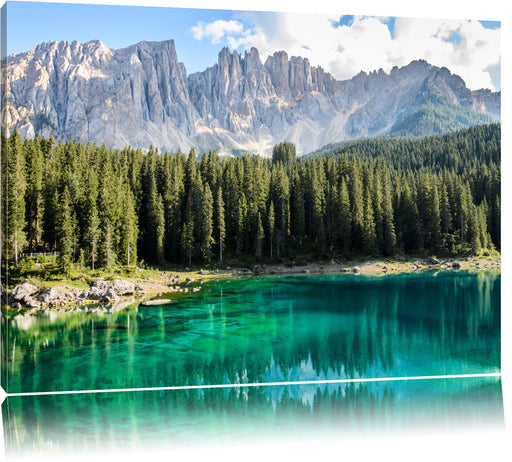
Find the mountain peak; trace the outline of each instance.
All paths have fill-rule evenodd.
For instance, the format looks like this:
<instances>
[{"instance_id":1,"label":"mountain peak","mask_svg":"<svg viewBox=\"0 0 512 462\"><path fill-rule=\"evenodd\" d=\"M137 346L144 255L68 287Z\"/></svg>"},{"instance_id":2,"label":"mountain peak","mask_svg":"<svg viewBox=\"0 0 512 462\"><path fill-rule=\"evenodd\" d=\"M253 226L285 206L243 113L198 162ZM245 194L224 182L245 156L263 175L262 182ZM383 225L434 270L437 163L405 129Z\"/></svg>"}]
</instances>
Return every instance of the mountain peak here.
<instances>
[{"instance_id":1,"label":"mountain peak","mask_svg":"<svg viewBox=\"0 0 512 462\"><path fill-rule=\"evenodd\" d=\"M274 52L262 63L259 51L254 47L241 54L226 47L219 51L217 65L188 76L183 64L179 63L174 40L159 42L143 41L121 50L112 50L97 39L83 44L79 42L48 42L38 45L28 53L13 55L8 62L7 79L10 101L7 123L28 138L38 133L64 140L90 141L115 147L133 146L147 149L151 144L163 150L188 149L194 147L197 151L214 149L227 153L234 149L269 154L273 145L285 139L295 143L298 153L310 152L323 145L355 138L386 135L400 128L400 134L407 133L412 124L417 124L411 133L429 134L429 125L422 122L423 114L434 109L440 114L456 114L456 122L446 121L431 125L442 131L444 127L459 127L500 119L500 94L487 91L471 92L460 78L445 68L438 68L421 59L399 68L395 66L388 74L382 69L359 73L351 79L340 82L320 67L312 66L307 58L289 55L283 50Z\"/></svg>"}]
</instances>

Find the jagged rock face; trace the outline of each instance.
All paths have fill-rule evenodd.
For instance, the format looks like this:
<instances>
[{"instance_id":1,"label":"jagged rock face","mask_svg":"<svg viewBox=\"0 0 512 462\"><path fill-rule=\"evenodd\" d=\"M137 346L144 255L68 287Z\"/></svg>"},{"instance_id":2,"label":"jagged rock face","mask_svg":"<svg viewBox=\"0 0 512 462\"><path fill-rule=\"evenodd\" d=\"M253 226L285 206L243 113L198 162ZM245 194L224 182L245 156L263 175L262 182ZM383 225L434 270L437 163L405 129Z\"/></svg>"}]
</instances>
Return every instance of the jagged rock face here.
<instances>
[{"instance_id":1,"label":"jagged rock face","mask_svg":"<svg viewBox=\"0 0 512 462\"><path fill-rule=\"evenodd\" d=\"M65 140L89 141L119 148L130 145L147 149L150 145L172 151L194 147L200 151L217 148L221 153L229 153L234 149L270 154L273 144L286 140L294 142L299 153L309 152L326 144L360 137L386 134L397 121L411 114L428 95L439 94L452 104L500 120L501 95L487 90L469 91L460 77L451 74L448 69L434 67L423 61L415 61L402 68L395 68L388 74L381 70L369 74L361 73L348 81L337 81L320 67L312 67L307 59L288 56L284 51L276 52L263 63L255 47L243 55L224 48L219 54L218 63L202 72L187 75L184 65L179 62L173 41L140 43L121 50L111 50L97 40L86 43L50 42L40 44L28 52L7 57L7 100L3 101L3 123L19 130L24 137L32 137L37 133Z\"/></svg>"}]
</instances>

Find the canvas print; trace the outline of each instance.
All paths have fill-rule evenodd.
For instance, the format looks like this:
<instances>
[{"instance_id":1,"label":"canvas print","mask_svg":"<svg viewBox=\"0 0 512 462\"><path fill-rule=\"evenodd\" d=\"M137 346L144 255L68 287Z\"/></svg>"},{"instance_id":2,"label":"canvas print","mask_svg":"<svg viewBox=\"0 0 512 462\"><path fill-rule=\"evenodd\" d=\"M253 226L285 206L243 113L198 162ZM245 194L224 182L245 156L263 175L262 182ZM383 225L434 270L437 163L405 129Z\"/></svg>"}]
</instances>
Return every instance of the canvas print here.
<instances>
[{"instance_id":1,"label":"canvas print","mask_svg":"<svg viewBox=\"0 0 512 462\"><path fill-rule=\"evenodd\" d=\"M501 23L493 21L313 14L8 1L2 8L2 105L1 214L2 388L10 395L3 405L5 443L15 454L28 447L43 448L57 434L60 447L92 444L75 440L78 410L83 409L96 427L105 421L121 435L127 417L137 430L154 421L153 438L169 443L180 440L192 420L215 440L242 410L249 410L239 434L252 435L254 428L281 428L305 413L311 416L305 427L360 428L355 421L395 428L414 420L451 427L455 420L502 425L501 376ZM46 417L57 413L70 417L56 424ZM47 396L52 392L81 392L75 395ZM80 393L95 390L112 392L99 395ZM37 410L26 420L26 408Z\"/></svg>"}]
</instances>

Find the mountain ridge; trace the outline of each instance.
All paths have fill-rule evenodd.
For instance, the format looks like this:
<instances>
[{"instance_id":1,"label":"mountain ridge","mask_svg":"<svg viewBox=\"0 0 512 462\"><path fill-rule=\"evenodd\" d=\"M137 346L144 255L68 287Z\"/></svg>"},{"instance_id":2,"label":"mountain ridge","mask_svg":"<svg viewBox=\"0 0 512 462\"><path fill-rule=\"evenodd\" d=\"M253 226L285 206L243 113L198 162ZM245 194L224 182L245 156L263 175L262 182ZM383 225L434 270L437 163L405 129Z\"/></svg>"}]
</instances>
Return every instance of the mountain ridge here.
<instances>
[{"instance_id":1,"label":"mountain ridge","mask_svg":"<svg viewBox=\"0 0 512 462\"><path fill-rule=\"evenodd\" d=\"M442 132L444 126L453 129L500 120L501 93L483 89L473 91L467 88L463 80L446 68L434 66L423 60L416 60L403 67L396 66L387 73L381 69L367 73L362 71L351 79L339 81L319 66L312 66L307 58L290 56L284 51L276 51L263 62L256 47L241 53L224 48L219 53L217 63L200 72L188 74L183 63L179 62L174 40L155 42L145 41L114 51L97 39L87 42L43 42L27 52L10 55L7 62L7 99L3 100L2 125L19 130L23 137L33 137L36 133L64 140L90 141L119 148L129 145L146 149L151 145L169 151L194 149L203 150L217 149L221 153L243 150L269 155L274 144L286 140L295 142L299 154L313 151L326 144L372 136L404 136L420 136ZM440 119L438 125L428 122L432 117Z\"/></svg>"}]
</instances>

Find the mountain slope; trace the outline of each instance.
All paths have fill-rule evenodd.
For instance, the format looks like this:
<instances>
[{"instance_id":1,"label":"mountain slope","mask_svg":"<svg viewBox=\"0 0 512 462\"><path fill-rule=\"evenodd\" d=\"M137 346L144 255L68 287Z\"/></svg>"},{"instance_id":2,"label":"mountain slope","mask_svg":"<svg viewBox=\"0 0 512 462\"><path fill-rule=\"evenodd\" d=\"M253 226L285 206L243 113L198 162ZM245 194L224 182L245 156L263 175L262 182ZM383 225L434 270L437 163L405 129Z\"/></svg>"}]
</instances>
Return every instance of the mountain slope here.
<instances>
[{"instance_id":1,"label":"mountain slope","mask_svg":"<svg viewBox=\"0 0 512 462\"><path fill-rule=\"evenodd\" d=\"M439 133L500 119L500 94L487 90L469 91L460 77L450 73L448 69L435 67L424 61L415 61L401 68L394 67L389 74L381 70L367 74L362 72L350 80L338 81L321 68L311 66L307 59L288 56L284 51L276 52L263 63L255 47L243 55L223 48L216 64L204 71L188 75L183 64L179 62L173 41L140 43L120 50L112 50L96 40L87 43L51 42L43 43L26 53L9 56L7 67L7 95L2 111L4 125L18 129L24 137L32 137L36 133L66 140L90 141L115 147L132 146L147 148L152 145L165 150L196 148L201 151L215 148L224 153L247 151L269 154L274 144L283 140L295 142L298 153L310 152L326 144L363 137L388 135L417 136Z\"/></svg>"}]
</instances>

